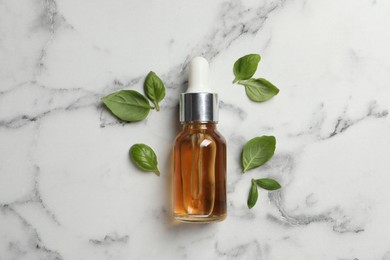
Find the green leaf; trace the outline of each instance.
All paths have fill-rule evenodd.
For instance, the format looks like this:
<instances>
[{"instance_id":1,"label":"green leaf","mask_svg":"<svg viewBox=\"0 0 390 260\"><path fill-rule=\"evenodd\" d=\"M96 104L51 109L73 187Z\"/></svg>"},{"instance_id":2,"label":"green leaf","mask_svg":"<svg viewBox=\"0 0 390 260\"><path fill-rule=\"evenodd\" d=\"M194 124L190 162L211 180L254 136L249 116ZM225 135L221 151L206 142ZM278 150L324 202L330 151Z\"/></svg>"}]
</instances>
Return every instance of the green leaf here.
<instances>
[{"instance_id":1,"label":"green leaf","mask_svg":"<svg viewBox=\"0 0 390 260\"><path fill-rule=\"evenodd\" d=\"M102 100L103 102L112 113L121 120L131 122L135 121L139 121L145 119L149 113L151 107L148 101L145 96L136 91L132 90L122 90L117 92L112 93L106 96Z\"/></svg>"},{"instance_id":2,"label":"green leaf","mask_svg":"<svg viewBox=\"0 0 390 260\"><path fill-rule=\"evenodd\" d=\"M254 179L252 179L251 184L251 186L248 198L247 205L250 210L256 203L258 198L258 192L256 183Z\"/></svg>"},{"instance_id":3,"label":"green leaf","mask_svg":"<svg viewBox=\"0 0 390 260\"><path fill-rule=\"evenodd\" d=\"M271 99L271 98L279 93L279 89L276 87L271 83L265 79L264 78L252 79L253 78L243 81L239 81L238 84L244 85L246 93L250 100L257 102L262 102Z\"/></svg>"},{"instance_id":4,"label":"green leaf","mask_svg":"<svg viewBox=\"0 0 390 260\"><path fill-rule=\"evenodd\" d=\"M144 144L134 144L130 149L129 153L130 155L131 160L134 162L137 167L144 171L149 172L153 172L158 176L160 176L160 173L158 169L158 164L157 157L152 148Z\"/></svg>"},{"instance_id":5,"label":"green leaf","mask_svg":"<svg viewBox=\"0 0 390 260\"><path fill-rule=\"evenodd\" d=\"M281 186L276 180L268 178L261 178L263 179L259 179L255 180L256 184L262 188L268 190L276 190L281 188Z\"/></svg>"},{"instance_id":6,"label":"green leaf","mask_svg":"<svg viewBox=\"0 0 390 260\"><path fill-rule=\"evenodd\" d=\"M256 137L247 142L244 147L242 154L242 165L244 173L249 170L258 167L262 165L272 158L275 150L276 140L274 136L263 136L259 137Z\"/></svg>"},{"instance_id":7,"label":"green leaf","mask_svg":"<svg viewBox=\"0 0 390 260\"><path fill-rule=\"evenodd\" d=\"M144 90L146 94L147 97L154 103L157 110L157 111L161 110L158 103L165 97L165 88L163 83L161 79L152 71L150 71L145 80L144 85Z\"/></svg>"},{"instance_id":8,"label":"green leaf","mask_svg":"<svg viewBox=\"0 0 390 260\"><path fill-rule=\"evenodd\" d=\"M256 54L248 54L238 59L234 64L233 73L234 71L235 78L233 82L234 83L235 83L240 80L246 80L251 78L255 73L257 69L259 63L261 59L260 55Z\"/></svg>"}]
</instances>

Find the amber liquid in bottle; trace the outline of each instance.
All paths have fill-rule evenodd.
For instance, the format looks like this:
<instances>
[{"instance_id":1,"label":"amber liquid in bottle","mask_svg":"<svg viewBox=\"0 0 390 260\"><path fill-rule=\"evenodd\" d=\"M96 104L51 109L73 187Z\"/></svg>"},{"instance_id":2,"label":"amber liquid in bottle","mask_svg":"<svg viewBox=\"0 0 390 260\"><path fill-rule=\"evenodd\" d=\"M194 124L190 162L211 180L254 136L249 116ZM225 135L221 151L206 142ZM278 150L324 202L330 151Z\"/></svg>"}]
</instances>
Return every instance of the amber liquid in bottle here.
<instances>
[{"instance_id":1,"label":"amber liquid in bottle","mask_svg":"<svg viewBox=\"0 0 390 260\"><path fill-rule=\"evenodd\" d=\"M189 222L209 222L220 221L226 218L227 205L226 198L226 144L225 140L217 130L215 122L184 122L182 132L177 136L174 147L173 199L173 206L174 218L180 221Z\"/></svg>"}]
</instances>

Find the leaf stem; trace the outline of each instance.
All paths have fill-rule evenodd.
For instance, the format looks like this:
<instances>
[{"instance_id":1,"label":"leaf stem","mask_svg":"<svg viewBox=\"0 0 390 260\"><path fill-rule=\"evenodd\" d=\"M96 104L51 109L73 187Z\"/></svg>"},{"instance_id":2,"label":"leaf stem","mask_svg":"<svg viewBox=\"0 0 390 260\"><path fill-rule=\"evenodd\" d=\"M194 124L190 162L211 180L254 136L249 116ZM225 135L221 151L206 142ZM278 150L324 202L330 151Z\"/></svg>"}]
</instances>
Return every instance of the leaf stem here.
<instances>
[{"instance_id":1,"label":"leaf stem","mask_svg":"<svg viewBox=\"0 0 390 260\"><path fill-rule=\"evenodd\" d=\"M155 102L154 103L155 107L157 111L160 111L160 107L157 101Z\"/></svg>"},{"instance_id":2,"label":"leaf stem","mask_svg":"<svg viewBox=\"0 0 390 260\"><path fill-rule=\"evenodd\" d=\"M236 81L238 85L239 84L245 86L246 80L238 80Z\"/></svg>"}]
</instances>

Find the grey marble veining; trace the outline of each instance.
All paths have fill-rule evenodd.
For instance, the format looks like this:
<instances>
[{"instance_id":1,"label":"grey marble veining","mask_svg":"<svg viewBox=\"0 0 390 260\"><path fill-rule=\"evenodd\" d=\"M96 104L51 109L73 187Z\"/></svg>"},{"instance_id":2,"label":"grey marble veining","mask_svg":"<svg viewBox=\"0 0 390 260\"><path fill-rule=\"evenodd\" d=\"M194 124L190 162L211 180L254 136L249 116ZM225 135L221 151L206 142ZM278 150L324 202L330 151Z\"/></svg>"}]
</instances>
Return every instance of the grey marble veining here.
<instances>
[{"instance_id":1,"label":"grey marble veining","mask_svg":"<svg viewBox=\"0 0 390 260\"><path fill-rule=\"evenodd\" d=\"M0 259L244 259L390 259L390 203L388 155L390 151L390 60L389 1L250 1L180 1L166 2L44 0L0 1ZM187 64L198 54L210 60L211 83L221 100L219 129L228 141L228 218L225 222L209 225L186 225L172 222L170 211L170 182L171 146L180 126L178 122L178 95L187 87ZM150 70L156 71L168 88L160 112L152 111L146 120L138 123L125 123L113 117L102 105L101 98L111 92L123 89L134 89L142 92L144 78ZM261 105L249 101L242 86L232 84L232 67L235 60L248 53L259 53L263 56L256 76L267 78L280 88L280 94ZM241 150L246 141L259 135L276 135L277 147L274 158L261 168L242 174L240 162ZM128 151L131 144L145 142L153 147L158 155L161 178L140 172L129 162ZM246 202L251 178L273 177L283 185L283 190L271 192L260 191L258 204L249 211Z\"/></svg>"}]
</instances>

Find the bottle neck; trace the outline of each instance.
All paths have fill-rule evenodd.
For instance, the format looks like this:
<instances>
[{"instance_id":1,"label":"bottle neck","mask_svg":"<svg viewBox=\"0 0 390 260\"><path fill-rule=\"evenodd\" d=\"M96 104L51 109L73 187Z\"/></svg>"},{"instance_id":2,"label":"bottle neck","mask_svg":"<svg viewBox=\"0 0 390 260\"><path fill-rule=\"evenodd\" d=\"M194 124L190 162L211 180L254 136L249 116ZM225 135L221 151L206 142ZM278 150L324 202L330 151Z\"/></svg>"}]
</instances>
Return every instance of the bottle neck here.
<instances>
[{"instance_id":1,"label":"bottle neck","mask_svg":"<svg viewBox=\"0 0 390 260\"><path fill-rule=\"evenodd\" d=\"M201 130L212 129L216 129L216 122L208 121L210 122L203 122L185 121L187 122L182 122L183 128L183 130Z\"/></svg>"}]
</instances>

